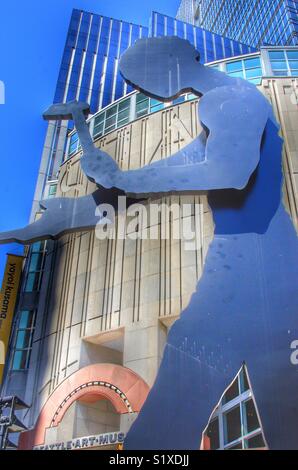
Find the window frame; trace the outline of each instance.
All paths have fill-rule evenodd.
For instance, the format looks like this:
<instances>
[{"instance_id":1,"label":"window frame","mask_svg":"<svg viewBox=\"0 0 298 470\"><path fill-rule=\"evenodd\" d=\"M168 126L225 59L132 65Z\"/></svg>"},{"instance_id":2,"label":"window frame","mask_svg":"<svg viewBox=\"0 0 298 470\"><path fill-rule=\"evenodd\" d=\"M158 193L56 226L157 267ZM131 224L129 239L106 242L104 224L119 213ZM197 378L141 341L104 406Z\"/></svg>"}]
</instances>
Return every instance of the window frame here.
<instances>
[{"instance_id":1,"label":"window frame","mask_svg":"<svg viewBox=\"0 0 298 470\"><path fill-rule=\"evenodd\" d=\"M253 438L261 435L265 446L265 441L260 419L254 397L252 392L246 367L243 367L239 372L231 384L229 388L233 385L236 379L238 383L238 396L227 402L224 401L224 395L215 410L204 433L204 435L208 436L208 430L211 424L216 420L218 420L219 442L219 448L215 450L230 450L240 445L242 450L248 449L248 441ZM237 408L238 406L240 410L240 419L241 433L240 437L230 442L226 441L226 432L227 432L225 419L227 414ZM259 424L259 427L252 431L248 432L245 406L252 399ZM244 372L245 372L249 389L245 390L245 377Z\"/></svg>"},{"instance_id":2,"label":"window frame","mask_svg":"<svg viewBox=\"0 0 298 470\"><path fill-rule=\"evenodd\" d=\"M33 340L36 324L36 310L23 310L19 311L18 326L16 330L14 341L14 344L10 370L12 372L17 372L24 371L28 370L29 366L32 348L33 344ZM29 333L29 340L25 347L25 341L23 347L18 346L17 342L18 342L19 333L23 332ZM20 326L22 318L22 314L27 312L32 313L30 325L31 326L21 327ZM17 367L19 368L14 367L15 359L17 354L22 354L20 364L25 363L24 367ZM22 359L25 357L25 360Z\"/></svg>"}]
</instances>

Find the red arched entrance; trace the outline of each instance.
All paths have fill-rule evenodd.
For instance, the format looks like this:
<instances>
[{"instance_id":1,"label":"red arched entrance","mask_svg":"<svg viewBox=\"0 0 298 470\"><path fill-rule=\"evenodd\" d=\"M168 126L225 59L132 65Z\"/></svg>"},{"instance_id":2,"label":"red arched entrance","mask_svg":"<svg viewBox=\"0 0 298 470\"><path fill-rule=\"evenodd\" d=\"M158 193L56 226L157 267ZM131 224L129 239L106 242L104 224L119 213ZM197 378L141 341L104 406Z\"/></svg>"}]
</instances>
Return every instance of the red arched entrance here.
<instances>
[{"instance_id":1,"label":"red arched entrance","mask_svg":"<svg viewBox=\"0 0 298 470\"><path fill-rule=\"evenodd\" d=\"M99 397L103 397L111 401L115 409L119 414L139 412L143 405L149 392L149 387L144 380L131 370L118 365L108 364L97 364L88 366L77 371L61 383L48 399L43 408L39 416L34 429L21 434L19 444L19 449L24 449L29 450L36 446L43 445L44 443L46 429L52 427L57 426L61 421L65 413L76 400L92 401Z\"/></svg>"}]
</instances>

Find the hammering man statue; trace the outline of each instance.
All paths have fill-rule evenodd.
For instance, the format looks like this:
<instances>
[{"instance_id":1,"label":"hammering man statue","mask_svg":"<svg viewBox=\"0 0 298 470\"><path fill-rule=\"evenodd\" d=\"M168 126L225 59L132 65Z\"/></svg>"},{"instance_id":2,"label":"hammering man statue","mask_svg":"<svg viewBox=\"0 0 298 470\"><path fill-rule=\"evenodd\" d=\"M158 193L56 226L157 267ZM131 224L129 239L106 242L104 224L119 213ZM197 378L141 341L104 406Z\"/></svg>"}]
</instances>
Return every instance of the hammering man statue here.
<instances>
[{"instance_id":1,"label":"hammering man statue","mask_svg":"<svg viewBox=\"0 0 298 470\"><path fill-rule=\"evenodd\" d=\"M298 337L298 248L296 231L282 201L282 143L271 106L254 85L200 64L198 51L187 41L173 37L140 39L121 56L120 69L126 81L146 95L164 101L171 101L185 91L200 95L199 115L204 131L180 152L137 170L122 171L108 154L94 147L85 119L89 109L87 103L73 102L51 106L44 115L47 120L73 119L83 148L81 166L86 176L98 185L98 193L75 200L59 199L51 201L41 220L23 229L0 235L0 240L26 242L45 236L56 237L65 232L94 226L94 208L99 198L102 203L111 189L137 197L188 191L209 191L209 200L215 223L215 234L208 253L203 274L189 304L171 328L156 381L140 414L129 432L125 442L125 449L197 449L214 408L245 362L267 445L271 449L298 449L296 430L298 419L298 368L291 363L291 345Z\"/></svg>"}]
</instances>

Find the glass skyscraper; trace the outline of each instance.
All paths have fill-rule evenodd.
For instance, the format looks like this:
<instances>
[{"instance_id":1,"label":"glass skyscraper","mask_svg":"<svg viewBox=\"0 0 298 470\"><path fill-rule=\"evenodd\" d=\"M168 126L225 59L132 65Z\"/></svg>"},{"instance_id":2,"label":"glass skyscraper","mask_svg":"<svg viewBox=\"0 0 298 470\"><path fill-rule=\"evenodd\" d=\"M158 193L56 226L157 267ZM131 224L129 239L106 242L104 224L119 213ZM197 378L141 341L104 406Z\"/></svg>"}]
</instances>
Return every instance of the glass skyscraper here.
<instances>
[{"instance_id":1,"label":"glass skyscraper","mask_svg":"<svg viewBox=\"0 0 298 470\"><path fill-rule=\"evenodd\" d=\"M75 99L89 102L92 114L128 93L132 91L131 87L125 83L118 71L119 58L124 51L139 38L148 37L148 27L125 22L84 11L74 9L71 18L61 65L54 99L54 103L70 101ZM35 214L39 207L39 202L42 198L48 181L56 179L57 172L64 158L68 131L71 123L62 120L62 122L49 122L41 163L38 182L35 193L31 216L31 220L34 220Z\"/></svg>"},{"instance_id":2,"label":"glass skyscraper","mask_svg":"<svg viewBox=\"0 0 298 470\"><path fill-rule=\"evenodd\" d=\"M177 13L177 18L192 24L198 24L199 16L199 0L182 0Z\"/></svg>"},{"instance_id":3,"label":"glass skyscraper","mask_svg":"<svg viewBox=\"0 0 298 470\"><path fill-rule=\"evenodd\" d=\"M192 0L183 0L177 14L177 18L181 19L214 32L241 42L257 47L264 45L298 45L298 0L241 0L237 1L231 0L200 0L196 2Z\"/></svg>"},{"instance_id":4,"label":"glass skyscraper","mask_svg":"<svg viewBox=\"0 0 298 470\"><path fill-rule=\"evenodd\" d=\"M256 51L256 49L245 44L211 32L207 30L179 20L167 16L153 11L152 17L150 33L153 37L164 36L177 36L187 40L199 50L202 63L206 63L221 59L250 53Z\"/></svg>"}]
</instances>

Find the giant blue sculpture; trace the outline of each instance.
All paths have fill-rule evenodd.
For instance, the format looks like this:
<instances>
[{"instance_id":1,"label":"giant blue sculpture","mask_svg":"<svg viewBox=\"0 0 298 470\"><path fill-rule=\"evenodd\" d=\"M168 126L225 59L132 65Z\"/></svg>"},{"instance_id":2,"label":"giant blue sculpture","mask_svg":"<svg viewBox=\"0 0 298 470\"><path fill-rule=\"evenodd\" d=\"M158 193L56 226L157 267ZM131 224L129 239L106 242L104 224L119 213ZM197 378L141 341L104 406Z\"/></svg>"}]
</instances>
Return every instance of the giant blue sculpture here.
<instances>
[{"instance_id":1,"label":"giant blue sculpture","mask_svg":"<svg viewBox=\"0 0 298 470\"><path fill-rule=\"evenodd\" d=\"M110 189L136 197L180 191L209 191L209 201L215 221L215 235L208 252L203 275L188 306L170 331L157 379L141 412L126 438L125 449L199 449L202 434L214 408L244 362L247 366L267 445L272 449L298 449L296 429L298 419L298 370L290 361L292 341L298 339L298 295L297 288L298 264L297 235L291 220L282 203L282 143L270 104L254 86L241 79L235 79L200 64L198 53L188 42L174 37L141 39L122 56L120 68L125 79L143 93L164 101L171 100L182 92L191 91L200 96L199 115L205 131L189 145L174 155L140 169L123 172L107 153L94 147L85 119L87 104L74 102L50 107L45 114L46 119L73 118L80 138L84 154L81 160L81 166L87 177L98 185L98 196L66 203L73 216L70 231L94 225L94 201L106 202ZM16 240L24 243L46 235L56 237L68 230L65 222L51 227L45 214L36 230L29 226L22 231L22 237L16 231L0 235L1 241ZM51 221L60 207L59 199L52 208ZM87 211L82 218L84 203ZM78 206L81 214L75 214Z\"/></svg>"}]
</instances>

